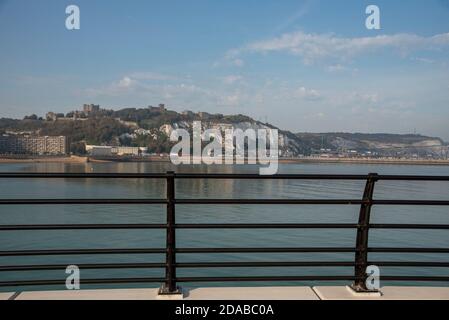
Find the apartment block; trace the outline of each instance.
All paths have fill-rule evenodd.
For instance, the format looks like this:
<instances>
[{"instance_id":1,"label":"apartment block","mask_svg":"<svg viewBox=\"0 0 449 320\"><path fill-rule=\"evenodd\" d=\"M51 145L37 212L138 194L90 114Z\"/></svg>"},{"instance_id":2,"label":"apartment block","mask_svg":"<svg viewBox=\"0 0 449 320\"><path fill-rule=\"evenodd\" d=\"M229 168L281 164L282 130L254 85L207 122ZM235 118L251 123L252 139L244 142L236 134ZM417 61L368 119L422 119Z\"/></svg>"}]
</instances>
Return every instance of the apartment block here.
<instances>
[{"instance_id":1,"label":"apartment block","mask_svg":"<svg viewBox=\"0 0 449 320\"><path fill-rule=\"evenodd\" d=\"M63 136L34 136L12 135L0 135L0 154L20 154L43 155L61 155L68 154L69 152L67 137Z\"/></svg>"}]
</instances>

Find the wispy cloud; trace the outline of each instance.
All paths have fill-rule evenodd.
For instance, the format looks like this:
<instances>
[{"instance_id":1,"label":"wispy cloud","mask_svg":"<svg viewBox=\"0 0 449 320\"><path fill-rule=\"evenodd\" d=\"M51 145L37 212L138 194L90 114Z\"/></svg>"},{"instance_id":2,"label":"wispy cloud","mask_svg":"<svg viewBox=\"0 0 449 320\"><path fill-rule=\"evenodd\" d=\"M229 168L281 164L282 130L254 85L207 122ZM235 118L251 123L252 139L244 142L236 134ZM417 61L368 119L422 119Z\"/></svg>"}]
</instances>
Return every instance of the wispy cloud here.
<instances>
[{"instance_id":1,"label":"wispy cloud","mask_svg":"<svg viewBox=\"0 0 449 320\"><path fill-rule=\"evenodd\" d=\"M309 100L317 100L322 98L322 96L320 92L314 89L310 89L302 86L297 89L293 91L293 95L298 98L300 99Z\"/></svg>"},{"instance_id":2,"label":"wispy cloud","mask_svg":"<svg viewBox=\"0 0 449 320\"><path fill-rule=\"evenodd\" d=\"M243 79L242 76L238 75L229 75L222 78L223 83L229 85L234 84L239 82Z\"/></svg>"},{"instance_id":3,"label":"wispy cloud","mask_svg":"<svg viewBox=\"0 0 449 320\"><path fill-rule=\"evenodd\" d=\"M207 106L228 107L239 106L245 95L240 89L230 85L241 83L242 77L237 75L231 75L221 78L215 83L220 89L214 89L213 82L206 86L199 85L190 80L186 81L181 77L167 77L150 73L130 73L116 80L104 85L90 88L84 90L81 95L97 99L102 99L106 98L119 99L131 100L143 105L152 101L163 101L171 105L200 110L204 110ZM222 86L223 82L229 86ZM161 81L166 78L169 81Z\"/></svg>"},{"instance_id":4,"label":"wispy cloud","mask_svg":"<svg viewBox=\"0 0 449 320\"><path fill-rule=\"evenodd\" d=\"M301 57L306 65L325 59L343 60L355 57L361 55L375 52L386 49L394 50L403 55L416 51L423 50L434 50L444 48L449 46L449 33L438 34L433 36L427 37L419 36L415 34L405 34L383 35L368 37L356 37L352 38L335 36L335 34L316 34L299 32L287 33L277 37L261 41L254 42L240 48L229 50L226 55L230 59L236 59L244 53L255 53L286 52Z\"/></svg>"},{"instance_id":5,"label":"wispy cloud","mask_svg":"<svg viewBox=\"0 0 449 320\"><path fill-rule=\"evenodd\" d=\"M190 80L187 78L150 72L132 72L123 76L118 80L114 81L109 84L94 88L89 88L85 90L85 93L92 97L99 96L117 96L134 93L152 92L157 89L164 88L174 89L178 86L181 90L185 89L191 91L191 87Z\"/></svg>"},{"instance_id":6,"label":"wispy cloud","mask_svg":"<svg viewBox=\"0 0 449 320\"><path fill-rule=\"evenodd\" d=\"M275 28L274 33L278 33L290 27L291 26L301 18L305 16L310 10L312 6L316 1L314 0L306 0L301 3L296 11Z\"/></svg>"},{"instance_id":7,"label":"wispy cloud","mask_svg":"<svg viewBox=\"0 0 449 320\"><path fill-rule=\"evenodd\" d=\"M156 81L173 80L177 80L181 79L177 76L170 75L144 71L141 71L137 72L133 72L129 74L129 77L132 78L139 80L151 80Z\"/></svg>"},{"instance_id":8,"label":"wispy cloud","mask_svg":"<svg viewBox=\"0 0 449 320\"><path fill-rule=\"evenodd\" d=\"M413 61L414 61L427 64L431 64L435 62L433 59L424 58L420 57L415 57L410 59Z\"/></svg>"}]
</instances>

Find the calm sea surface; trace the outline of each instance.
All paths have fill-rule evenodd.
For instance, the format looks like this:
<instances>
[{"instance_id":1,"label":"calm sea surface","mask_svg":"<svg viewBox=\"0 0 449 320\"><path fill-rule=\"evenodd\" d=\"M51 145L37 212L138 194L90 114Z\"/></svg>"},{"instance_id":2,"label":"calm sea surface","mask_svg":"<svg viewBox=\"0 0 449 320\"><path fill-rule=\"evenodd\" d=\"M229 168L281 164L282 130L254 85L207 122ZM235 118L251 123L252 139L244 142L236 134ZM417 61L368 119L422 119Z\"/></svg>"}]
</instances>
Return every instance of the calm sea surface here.
<instances>
[{"instance_id":1,"label":"calm sea surface","mask_svg":"<svg viewBox=\"0 0 449 320\"><path fill-rule=\"evenodd\" d=\"M362 198L364 181L309 181L183 180L176 183L176 197L188 198L294 198L305 199ZM356 223L358 216L359 206L217 205L211 206L177 205L177 223L280 223L285 222L308 223ZM165 198L165 184L164 180L122 179L46 179L27 180L2 179L0 183L0 197L4 199L20 198ZM185 248L198 247L312 247L330 246L353 247L355 243L355 230L178 230L176 246ZM165 233L161 230L76 230L72 231L0 231L0 250L107 248L144 248L165 246ZM165 210L162 205L71 205L43 206L0 206L0 224L140 223L165 223ZM173 167L167 163L37 164L0 164L0 172L163 172L170 170L181 172L258 173L258 166L221 166ZM364 165L352 164L280 164L279 173L360 174L374 172L382 174L449 175L449 166ZM370 247L449 247L449 230L371 230L370 235ZM352 275L352 267L315 267L311 268L242 268L178 269L178 276L332 275ZM372 223L432 223L449 224L449 207L378 206L373 208ZM330 260L353 261L353 254L337 253L305 254L276 254L268 253L246 254L216 254L178 254L178 262L237 261L293 261ZM375 190L375 199L420 199L449 200L449 183L437 182L391 182L377 182ZM129 255L64 256L16 257L0 257L0 265L35 264L61 264L139 262L163 262L164 255ZM158 269L132 269L128 270L81 270L81 278L128 277L163 277L163 271ZM65 270L0 272L0 281L36 279L65 279ZM449 254L370 254L370 261L449 261ZM405 268L383 267L380 275L434 275L449 276L448 268ZM235 285L287 285L286 283L201 283L201 286ZM22 290L63 289L61 285L53 287L23 287ZM109 287L126 287L149 286L148 285L114 285ZM289 284L314 286L314 282ZM402 285L417 285L417 283L395 283ZM96 288L105 286L86 286L82 288ZM8 291L12 288L0 288L0 291ZM430 285L448 285L444 283L434 283ZM336 281L325 284L342 284ZM197 284L185 284L191 288Z\"/></svg>"}]
</instances>

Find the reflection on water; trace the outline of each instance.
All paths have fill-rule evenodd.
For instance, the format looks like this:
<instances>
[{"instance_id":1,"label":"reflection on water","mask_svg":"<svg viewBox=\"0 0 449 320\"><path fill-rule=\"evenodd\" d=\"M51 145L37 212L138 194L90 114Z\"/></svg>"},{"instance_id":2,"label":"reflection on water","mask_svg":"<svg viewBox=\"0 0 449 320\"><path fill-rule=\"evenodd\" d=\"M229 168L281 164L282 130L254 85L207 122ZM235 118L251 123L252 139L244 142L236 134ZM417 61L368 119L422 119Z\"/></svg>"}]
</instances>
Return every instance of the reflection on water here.
<instances>
[{"instance_id":1,"label":"reflection on water","mask_svg":"<svg viewBox=\"0 0 449 320\"><path fill-rule=\"evenodd\" d=\"M197 180L177 180L176 196L180 198L270 198L328 199L337 198L357 199L362 196L364 181L240 180ZM355 223L358 217L358 206L234 205L205 206L193 205L177 205L177 219L178 223L248 223L252 222L275 223L289 222L306 223L316 222L341 223ZM165 181L156 179L38 179L34 180L6 179L0 181L0 198L165 198ZM355 243L355 230L178 230L177 247L281 247L336 246L353 247ZM0 224L101 223L161 223L165 221L165 208L161 205L100 205L90 206L67 205L57 206L0 206ZM73 231L13 231L0 233L0 250L74 248L119 248L164 247L165 235L161 230L77 230ZM57 164L40 163L36 164L1 164L0 171L45 172L162 172L170 170L187 172L258 173L258 166L216 166L174 167L167 163L115 163ZM422 166L319 164L280 164L279 173L366 174L373 171L382 174L408 174L449 175L449 166ZM448 231L405 230L371 230L370 246L421 247L449 247ZM445 207L384 206L373 208L372 223L449 223L449 209ZM375 189L375 199L449 199L449 184L437 182L388 182L378 182ZM178 271L178 276L287 275L352 275L352 268L316 268L260 268L182 269ZM180 262L207 261L294 261L329 260L352 261L354 255L341 253L303 254L212 254L178 255ZM121 262L159 262L165 258L160 255L0 257L0 265L61 263L65 264ZM81 276L86 278L109 277L138 277L162 276L162 270L133 270L82 270ZM19 279L47 279L65 278L64 270L31 272L0 272L0 281ZM370 260L395 260L448 261L448 255L430 254L370 254ZM425 275L449 275L445 268L381 268L381 274ZM226 283L225 285L264 285L260 284ZM47 288L22 288L37 290Z\"/></svg>"}]
</instances>

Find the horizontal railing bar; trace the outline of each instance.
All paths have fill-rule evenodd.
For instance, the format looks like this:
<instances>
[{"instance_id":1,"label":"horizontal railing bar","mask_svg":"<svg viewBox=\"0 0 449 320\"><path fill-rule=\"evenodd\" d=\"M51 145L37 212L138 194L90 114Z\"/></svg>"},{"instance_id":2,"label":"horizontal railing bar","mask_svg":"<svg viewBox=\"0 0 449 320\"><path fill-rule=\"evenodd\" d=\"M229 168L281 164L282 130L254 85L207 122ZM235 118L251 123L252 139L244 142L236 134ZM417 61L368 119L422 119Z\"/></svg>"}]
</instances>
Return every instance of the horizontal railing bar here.
<instances>
[{"instance_id":1,"label":"horizontal railing bar","mask_svg":"<svg viewBox=\"0 0 449 320\"><path fill-rule=\"evenodd\" d=\"M44 224L40 225L0 225L0 231L7 231L30 230L61 230L98 229L165 229L167 225L163 224Z\"/></svg>"},{"instance_id":2,"label":"horizontal railing bar","mask_svg":"<svg viewBox=\"0 0 449 320\"><path fill-rule=\"evenodd\" d=\"M175 178L180 179L269 179L287 179L310 180L366 180L369 175L334 174L285 174L269 175L245 174L197 173L175 173ZM12 172L4 172L0 174L0 178L149 178L162 179L167 177L167 173L34 173ZM449 181L449 176L414 175L377 175L376 180L392 180L415 181Z\"/></svg>"},{"instance_id":3,"label":"horizontal railing bar","mask_svg":"<svg viewBox=\"0 0 449 320\"><path fill-rule=\"evenodd\" d=\"M430 229L428 230L436 229L434 230L440 229L444 230L449 229L449 225L426 224L370 224L370 228L379 229Z\"/></svg>"},{"instance_id":4,"label":"horizontal railing bar","mask_svg":"<svg viewBox=\"0 0 449 320\"><path fill-rule=\"evenodd\" d=\"M177 263L175 267L182 268L205 268L238 267L341 267L354 266L355 262L324 261L276 262L205 262ZM76 264L81 269L127 269L150 268L163 268L167 265L164 263L112 263L108 264ZM449 267L449 262L419 262L409 261L405 262L397 261L372 261L368 264L373 265L389 267ZM11 271L27 271L50 270L66 269L67 264L54 264L52 265L24 265L0 266L0 272Z\"/></svg>"},{"instance_id":5,"label":"horizontal railing bar","mask_svg":"<svg viewBox=\"0 0 449 320\"><path fill-rule=\"evenodd\" d=\"M316 261L304 261L294 262L290 261L284 262L279 262L274 261L270 262L209 262L187 263L177 263L175 267L184 268L210 268L233 267L331 267L338 267L353 266L356 264L353 262L348 262Z\"/></svg>"},{"instance_id":6,"label":"horizontal railing bar","mask_svg":"<svg viewBox=\"0 0 449 320\"><path fill-rule=\"evenodd\" d=\"M445 206L449 205L449 201L445 200L391 200L387 199L385 200L372 200L372 204L375 205L414 205L433 206Z\"/></svg>"},{"instance_id":7,"label":"horizontal railing bar","mask_svg":"<svg viewBox=\"0 0 449 320\"><path fill-rule=\"evenodd\" d=\"M262 204L274 204L272 205L281 204L291 204L316 205L359 205L363 203L363 200L357 199L237 199L186 199L178 199L174 200L176 204L256 204L254 205Z\"/></svg>"},{"instance_id":8,"label":"horizontal railing bar","mask_svg":"<svg viewBox=\"0 0 449 320\"><path fill-rule=\"evenodd\" d=\"M181 254L194 253L332 253L336 252L341 253L353 253L358 249L352 248L330 247L311 247L307 248L305 247L301 248L283 247L263 247L261 248L177 248L176 252Z\"/></svg>"},{"instance_id":9,"label":"horizontal railing bar","mask_svg":"<svg viewBox=\"0 0 449 320\"><path fill-rule=\"evenodd\" d=\"M186 263L177 263L175 267L182 268L207 268L230 267L326 267L330 266L335 267L354 266L354 262L340 262L318 261L314 261L310 262L305 262L204 262L198 263L194 262ZM108 264L76 264L81 269L128 269L151 268L166 268L166 263L110 263ZM58 270L60 269L65 270L68 264L53 264L51 265L22 265L0 266L0 272L11 271L27 271L50 270Z\"/></svg>"},{"instance_id":10,"label":"horizontal railing bar","mask_svg":"<svg viewBox=\"0 0 449 320\"><path fill-rule=\"evenodd\" d=\"M310 180L367 180L368 175L332 174L279 174L270 176L268 175L262 176L255 174L232 174L190 173L177 173L174 177L181 179L193 179L197 178L208 179L287 179ZM449 176L440 176L418 175L378 175L375 179L384 180L427 181L449 181Z\"/></svg>"},{"instance_id":11,"label":"horizontal railing bar","mask_svg":"<svg viewBox=\"0 0 449 320\"><path fill-rule=\"evenodd\" d=\"M80 279L80 284L105 284L128 283L156 283L163 282L165 278L160 278L152 277L154 278L147 277L149 278L115 278L93 279ZM35 280L13 281L0 281L0 287L32 286L47 285L65 285L65 279L61 280L48 280Z\"/></svg>"},{"instance_id":12,"label":"horizontal railing bar","mask_svg":"<svg viewBox=\"0 0 449 320\"><path fill-rule=\"evenodd\" d=\"M308 229L347 229L360 227L358 224L323 224L317 223L303 224L287 223L283 224L275 223L273 224L176 224L176 228L181 229L287 229L291 228L294 229L299 228ZM34 230L62 230L95 229L166 229L166 224L43 224L41 225L0 225L0 231ZM449 229L449 225L423 224L370 224L370 228L377 229Z\"/></svg>"},{"instance_id":13,"label":"horizontal railing bar","mask_svg":"<svg viewBox=\"0 0 449 320\"><path fill-rule=\"evenodd\" d=\"M177 178L184 179L200 178L205 179L287 179L310 180L367 180L368 175L333 174L279 174L270 176L268 175L246 174L224 174L202 173L178 173L174 176ZM376 180L397 180L414 181L412 180L421 181L449 181L449 176L440 176L418 175L377 175Z\"/></svg>"},{"instance_id":14,"label":"horizontal railing bar","mask_svg":"<svg viewBox=\"0 0 449 320\"><path fill-rule=\"evenodd\" d=\"M358 224L301 224L289 223L281 224L276 223L272 224L176 224L176 229L296 229L300 228L307 229L346 229L357 228ZM164 224L61 224L45 224L40 225L0 225L0 231L38 230L64 230L95 229L164 229L168 226Z\"/></svg>"},{"instance_id":15,"label":"horizontal railing bar","mask_svg":"<svg viewBox=\"0 0 449 320\"><path fill-rule=\"evenodd\" d=\"M177 282L226 282L233 281L240 282L244 282L277 281L340 281L345 281L354 280L357 278L354 276L249 276L245 277L181 277L176 279Z\"/></svg>"},{"instance_id":16,"label":"horizontal railing bar","mask_svg":"<svg viewBox=\"0 0 449 320\"><path fill-rule=\"evenodd\" d=\"M107 264L76 264L81 269L127 269L150 268L164 268L166 265L163 263L111 263ZM0 272L9 271L26 271L49 270L58 270L60 269L65 270L68 265L66 264L53 264L51 265L20 265L4 266L0 266Z\"/></svg>"},{"instance_id":17,"label":"horizontal railing bar","mask_svg":"<svg viewBox=\"0 0 449 320\"><path fill-rule=\"evenodd\" d=\"M166 248L130 248L128 249L61 249L39 250L20 250L0 251L0 256L27 256L50 255L75 255L98 254L161 254L166 253Z\"/></svg>"},{"instance_id":18,"label":"horizontal railing bar","mask_svg":"<svg viewBox=\"0 0 449 320\"><path fill-rule=\"evenodd\" d=\"M289 223L281 224L277 223L257 224L251 224L246 224L176 224L176 229L296 229L300 228L307 229L346 229L357 228L358 224L301 224Z\"/></svg>"},{"instance_id":19,"label":"horizontal railing bar","mask_svg":"<svg viewBox=\"0 0 449 320\"><path fill-rule=\"evenodd\" d=\"M430 282L449 281L449 277L443 276L381 276L382 281L421 281Z\"/></svg>"},{"instance_id":20,"label":"horizontal railing bar","mask_svg":"<svg viewBox=\"0 0 449 320\"><path fill-rule=\"evenodd\" d=\"M372 261L368 264L373 265L389 267L449 267L449 262L432 262L412 261Z\"/></svg>"},{"instance_id":21,"label":"horizontal railing bar","mask_svg":"<svg viewBox=\"0 0 449 320\"><path fill-rule=\"evenodd\" d=\"M282 174L270 175L248 174L242 174L234 173L230 174L214 173L176 173L174 178L181 179L260 179L264 180L277 179L282 179L313 180L366 180L369 175L333 174Z\"/></svg>"},{"instance_id":22,"label":"horizontal railing bar","mask_svg":"<svg viewBox=\"0 0 449 320\"><path fill-rule=\"evenodd\" d=\"M449 248L397 248L389 247L391 248L372 247L368 247L368 252L389 253L449 253Z\"/></svg>"},{"instance_id":23,"label":"horizontal railing bar","mask_svg":"<svg viewBox=\"0 0 449 320\"><path fill-rule=\"evenodd\" d=\"M166 173L38 173L6 172L0 173L0 178L56 178L134 178L147 178L162 179L167 177Z\"/></svg>"},{"instance_id":24,"label":"horizontal railing bar","mask_svg":"<svg viewBox=\"0 0 449 320\"><path fill-rule=\"evenodd\" d=\"M281 204L304 205L356 205L365 204L366 201L358 199L189 199L176 199L175 204L252 204L256 205L260 204L273 205ZM62 205L81 204L85 205L104 204L167 204L167 199L0 199L0 205ZM449 201L443 200L372 200L372 205L413 205L436 206L445 206L449 205Z\"/></svg>"},{"instance_id":25,"label":"horizontal railing bar","mask_svg":"<svg viewBox=\"0 0 449 320\"><path fill-rule=\"evenodd\" d=\"M375 177L379 180L393 180L400 181L398 180L407 181L449 181L449 176L442 176L422 175L379 175Z\"/></svg>"},{"instance_id":26,"label":"horizontal railing bar","mask_svg":"<svg viewBox=\"0 0 449 320\"><path fill-rule=\"evenodd\" d=\"M192 173L176 173L174 178L185 179L309 179L313 180L318 179L327 179L331 180L336 179L359 180L365 180L368 175L344 175L308 174L282 174L267 176L255 174L236 174ZM39 173L5 172L0 174L0 178L166 178L168 174L164 173Z\"/></svg>"},{"instance_id":27,"label":"horizontal railing bar","mask_svg":"<svg viewBox=\"0 0 449 320\"><path fill-rule=\"evenodd\" d=\"M184 254L197 253L332 253L336 252L341 253L351 253L356 251L358 249L352 248L326 247L294 248L282 247L273 247L271 248L265 247L263 248L177 248L175 252ZM0 251L0 256L27 256L50 255L74 255L97 254L153 254L166 253L166 248L132 248L130 249L68 249L32 250L22 250Z\"/></svg>"},{"instance_id":28,"label":"horizontal railing bar","mask_svg":"<svg viewBox=\"0 0 449 320\"><path fill-rule=\"evenodd\" d=\"M0 205L63 205L80 204L85 205L108 204L166 204L168 200L164 199L0 199Z\"/></svg>"},{"instance_id":29,"label":"horizontal railing bar","mask_svg":"<svg viewBox=\"0 0 449 320\"><path fill-rule=\"evenodd\" d=\"M407 206L407 205L414 206L449 206L449 201L445 200L393 200L388 199L384 200L373 200L372 203L374 205L388 205Z\"/></svg>"}]
</instances>

